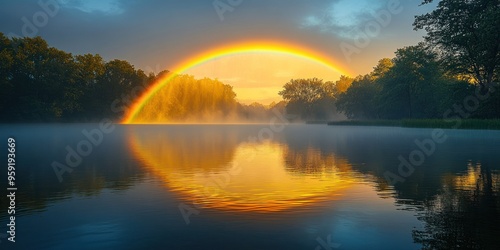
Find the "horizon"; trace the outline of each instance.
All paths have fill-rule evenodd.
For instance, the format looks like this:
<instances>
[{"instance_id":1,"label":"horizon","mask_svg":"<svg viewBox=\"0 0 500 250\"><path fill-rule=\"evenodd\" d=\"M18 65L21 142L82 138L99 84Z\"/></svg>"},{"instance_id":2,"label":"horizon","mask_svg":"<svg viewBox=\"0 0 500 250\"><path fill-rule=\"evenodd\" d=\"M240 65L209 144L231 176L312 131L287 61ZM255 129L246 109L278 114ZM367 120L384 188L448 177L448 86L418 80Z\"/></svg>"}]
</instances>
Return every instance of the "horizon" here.
<instances>
[{"instance_id":1,"label":"horizon","mask_svg":"<svg viewBox=\"0 0 500 250\"><path fill-rule=\"evenodd\" d=\"M118 0L92 1L47 1L34 4L4 3L0 13L0 31L10 37L40 36L48 42L50 46L75 54L99 54L107 61L119 59L128 61L138 69L157 74L164 70L174 70L185 61L214 49L241 43L249 43L259 40L280 44L292 44L315 52L332 62L331 66L344 69L329 77L326 73L318 75L326 81L336 81L341 74L353 77L369 73L380 58L393 58L396 49L416 44L423 40L424 31L413 31L413 16L427 12L435 5L419 6L420 0L405 1L393 0L370 1L364 0L356 3L356 8L346 0L301 3L296 1L286 4L276 1L209 1L204 4L172 1L150 1L130 2ZM267 69L260 81L222 72L219 65L227 65L228 58L219 58L217 62L209 62L187 72L199 78L205 77L216 78L235 87L240 102L247 104L258 102L266 105L279 99L276 89L290 79L305 77L298 72L291 71L284 67L275 66ZM255 8L262 9L258 19L248 19ZM168 11L175 6L176 12Z\"/></svg>"}]
</instances>

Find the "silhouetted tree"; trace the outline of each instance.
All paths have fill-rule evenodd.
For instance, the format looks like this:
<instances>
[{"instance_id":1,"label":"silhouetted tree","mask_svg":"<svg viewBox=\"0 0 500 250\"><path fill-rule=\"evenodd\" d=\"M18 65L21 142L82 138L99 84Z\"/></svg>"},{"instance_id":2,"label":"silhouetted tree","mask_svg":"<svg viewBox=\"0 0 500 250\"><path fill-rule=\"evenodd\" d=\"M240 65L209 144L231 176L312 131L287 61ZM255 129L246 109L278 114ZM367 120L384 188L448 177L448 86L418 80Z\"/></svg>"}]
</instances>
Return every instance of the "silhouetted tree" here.
<instances>
[{"instance_id":1,"label":"silhouetted tree","mask_svg":"<svg viewBox=\"0 0 500 250\"><path fill-rule=\"evenodd\" d=\"M377 107L376 98L379 93L382 87L368 75L356 77L349 89L344 93L340 95L337 101L337 105L338 109L344 113L348 118L355 119L375 119L379 118Z\"/></svg>"},{"instance_id":2,"label":"silhouetted tree","mask_svg":"<svg viewBox=\"0 0 500 250\"><path fill-rule=\"evenodd\" d=\"M436 60L435 55L427 50L421 45L404 47L403 49L397 49L396 56L393 60L394 65L381 76L377 81L383 86L378 99L380 109L382 117L391 119L398 118L433 118L438 117L439 113L440 102L443 96L441 91L443 86L442 72Z\"/></svg>"},{"instance_id":3,"label":"silhouetted tree","mask_svg":"<svg viewBox=\"0 0 500 250\"><path fill-rule=\"evenodd\" d=\"M496 0L471 0L467 1L447 0L440 0L436 9L429 13L417 16L414 23L414 30L425 29L427 32L426 41L431 45L435 47L441 60L445 63L450 71L459 74L465 74L474 78L476 83L480 86L483 91L489 91L494 81L498 82L500 69L500 1ZM433 3L433 0L423 0L423 4Z\"/></svg>"},{"instance_id":4,"label":"silhouetted tree","mask_svg":"<svg viewBox=\"0 0 500 250\"><path fill-rule=\"evenodd\" d=\"M222 120L226 120L232 116L236 118L238 114L236 112L237 108L236 95L232 89L232 86L224 84L220 81L207 78L201 79L196 79L192 76L186 75L178 75L169 80L168 84L157 92L143 108L139 116L136 117L136 121L147 122L183 122L187 121L194 122L218 122Z\"/></svg>"},{"instance_id":5,"label":"silhouetted tree","mask_svg":"<svg viewBox=\"0 0 500 250\"><path fill-rule=\"evenodd\" d=\"M73 55L49 46L46 41L39 37L31 38L8 38L0 32L0 89L0 121L34 121L39 122L62 121L84 121L99 120L105 117L110 119L117 118L123 114L114 112L111 107L114 100L130 95L134 87L147 85L154 81L154 75L148 76L141 70L137 70L126 61L114 60L106 63L99 55Z\"/></svg>"},{"instance_id":6,"label":"silhouetted tree","mask_svg":"<svg viewBox=\"0 0 500 250\"><path fill-rule=\"evenodd\" d=\"M314 78L310 79L292 79L282 87L285 88L279 93L287 103L286 109L289 114L299 115L302 119L311 120L321 120L328 119L329 115L335 112L335 94L337 91L335 88L335 83L329 82L324 83L321 79Z\"/></svg>"}]
</instances>

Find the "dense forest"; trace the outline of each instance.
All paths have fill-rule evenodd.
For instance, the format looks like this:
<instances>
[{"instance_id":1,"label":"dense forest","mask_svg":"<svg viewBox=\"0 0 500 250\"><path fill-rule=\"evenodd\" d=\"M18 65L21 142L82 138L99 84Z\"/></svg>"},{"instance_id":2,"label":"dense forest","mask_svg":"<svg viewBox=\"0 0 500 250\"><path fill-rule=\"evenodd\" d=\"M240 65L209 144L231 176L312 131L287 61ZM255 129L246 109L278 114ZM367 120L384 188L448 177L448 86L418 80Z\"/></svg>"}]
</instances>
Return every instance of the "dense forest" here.
<instances>
[{"instance_id":1,"label":"dense forest","mask_svg":"<svg viewBox=\"0 0 500 250\"><path fill-rule=\"evenodd\" d=\"M479 119L500 118L500 21L500 0L478 0L466 1L440 0L435 11L415 17L414 30L424 29L427 33L424 41L416 45L398 49L392 59L385 58L380 60L371 73L351 78L344 76L335 83L323 81L319 79L295 79L286 84L280 94L287 102L287 110L298 114L307 119L318 120L330 119L323 108L328 106L330 111L336 109L351 119L363 120L386 119L431 119L435 118L454 119L474 118ZM431 4L434 0L424 0L422 4Z\"/></svg>"},{"instance_id":2,"label":"dense forest","mask_svg":"<svg viewBox=\"0 0 500 250\"><path fill-rule=\"evenodd\" d=\"M429 52L423 44L399 49L396 53L396 57L392 59L385 58L380 60L372 72L366 75L361 75L354 78L343 76L336 82L324 82L319 79L298 79L292 80L286 84L280 94L287 102L286 111L299 114L307 120L329 120L329 111L337 110L351 119L363 120L384 119L432 119L451 118L455 113L462 116L461 118L476 118L485 119L500 118L500 93L495 89L500 89L497 83L492 83L484 93L474 81L457 75L449 74L437 60L436 56Z\"/></svg>"},{"instance_id":3,"label":"dense forest","mask_svg":"<svg viewBox=\"0 0 500 250\"><path fill-rule=\"evenodd\" d=\"M105 117L114 118L124 114L118 110L112 110L111 106L114 100L121 100L129 98L134 88L150 84L157 78L154 74L147 75L141 70L137 70L128 62L121 60L114 60L106 62L98 55L87 54L83 55L73 55L49 46L41 37L29 38L8 38L0 32L0 121L11 122L96 121Z\"/></svg>"},{"instance_id":4,"label":"dense forest","mask_svg":"<svg viewBox=\"0 0 500 250\"><path fill-rule=\"evenodd\" d=\"M500 5L498 0L451 1L441 0L433 12L415 17L414 28L427 30L426 40L418 44L398 49L392 59L382 58L370 74L355 77L343 76L335 82L315 78L309 79L293 79L283 85L283 90L279 92L284 101L266 106L257 103L246 105L238 103L232 87L214 79L196 79L190 76L178 75L154 98L141 114L143 121L220 121L224 119L236 119L248 121L268 119L272 114L271 109L276 108L286 112L289 118L308 121L338 120L344 117L360 120L387 119L460 118L474 118L485 119L500 118ZM147 74L126 61L116 59L106 62L97 54L74 55L49 46L41 37L29 38L9 38L0 32L0 122L82 122L95 121L105 118L120 120L134 99L168 71ZM430 4L433 0L424 0L423 4Z\"/></svg>"},{"instance_id":5,"label":"dense forest","mask_svg":"<svg viewBox=\"0 0 500 250\"><path fill-rule=\"evenodd\" d=\"M146 89L170 71L163 71L157 74L151 73L147 74L142 70L136 69L129 62L115 59L106 63L101 56L92 54L74 55L49 46L45 40L40 37L30 38L9 38L0 32L0 122L92 122L107 118L117 121L121 120L129 107ZM148 120L178 122L190 120L211 120L231 117L250 121L267 119L271 114L270 107L284 109L284 103L273 103L267 106L256 103L246 105L238 103L232 87L212 79L195 79L191 76L178 75L150 101L154 105L148 105L144 111L141 118ZM146 112L159 110L162 112Z\"/></svg>"},{"instance_id":6,"label":"dense forest","mask_svg":"<svg viewBox=\"0 0 500 250\"><path fill-rule=\"evenodd\" d=\"M148 101L147 105L143 106L140 112L134 119L135 122L155 123L176 122L214 123L223 122L268 122L272 115L271 109L278 109L284 113L284 103L273 103L267 106L257 103L246 105L237 102L236 95L232 87L217 80L207 78L197 79L189 75L176 75Z\"/></svg>"}]
</instances>

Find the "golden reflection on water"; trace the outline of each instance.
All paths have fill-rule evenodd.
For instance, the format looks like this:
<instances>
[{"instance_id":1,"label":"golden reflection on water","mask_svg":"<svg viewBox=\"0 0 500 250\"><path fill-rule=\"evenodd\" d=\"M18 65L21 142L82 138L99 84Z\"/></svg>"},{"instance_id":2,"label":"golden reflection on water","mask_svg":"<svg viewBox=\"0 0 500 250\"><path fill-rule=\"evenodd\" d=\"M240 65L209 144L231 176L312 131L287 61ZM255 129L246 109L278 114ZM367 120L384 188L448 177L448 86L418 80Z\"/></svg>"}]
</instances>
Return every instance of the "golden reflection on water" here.
<instances>
[{"instance_id":1,"label":"golden reflection on water","mask_svg":"<svg viewBox=\"0 0 500 250\"><path fill-rule=\"evenodd\" d=\"M467 167L467 171L457 174L448 174L443 177L443 183L448 187L458 190L483 192L488 191L484 189L500 190L500 174L490 171L479 163L468 162Z\"/></svg>"},{"instance_id":2,"label":"golden reflection on water","mask_svg":"<svg viewBox=\"0 0 500 250\"><path fill-rule=\"evenodd\" d=\"M204 133L198 130L174 132L168 129L163 131L148 131L137 129L131 129L128 135L128 143L135 157L153 173L161 178L169 189L178 194L184 199L204 208L211 208L232 211L275 212L299 208L309 209L323 202L334 200L341 196L344 190L357 181L351 174L352 171L347 161L337 159L332 155L324 155L316 149L309 148L296 151L284 143L268 141L260 143L256 142L247 142L237 131L217 130Z\"/></svg>"}]
</instances>

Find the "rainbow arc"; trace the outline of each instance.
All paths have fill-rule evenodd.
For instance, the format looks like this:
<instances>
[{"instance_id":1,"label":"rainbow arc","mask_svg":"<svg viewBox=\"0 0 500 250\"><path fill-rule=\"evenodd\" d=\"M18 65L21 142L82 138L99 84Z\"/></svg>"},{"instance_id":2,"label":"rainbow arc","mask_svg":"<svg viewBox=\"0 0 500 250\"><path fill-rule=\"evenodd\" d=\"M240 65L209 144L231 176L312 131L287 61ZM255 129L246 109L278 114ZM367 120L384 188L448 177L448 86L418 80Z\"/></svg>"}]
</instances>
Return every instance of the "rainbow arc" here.
<instances>
[{"instance_id":1,"label":"rainbow arc","mask_svg":"<svg viewBox=\"0 0 500 250\"><path fill-rule=\"evenodd\" d=\"M292 56L316 62L344 75L349 75L349 71L339 65L341 64L322 54L303 46L287 42L285 43L273 41L265 41L260 40L256 41L245 42L226 45L209 50L205 52L186 59L173 68L171 72L156 82L148 89L134 102L122 121L123 124L133 124L138 123L135 119L150 99L172 79L177 75L182 74L192 68L218 58L234 55L248 53L272 53Z\"/></svg>"}]
</instances>

